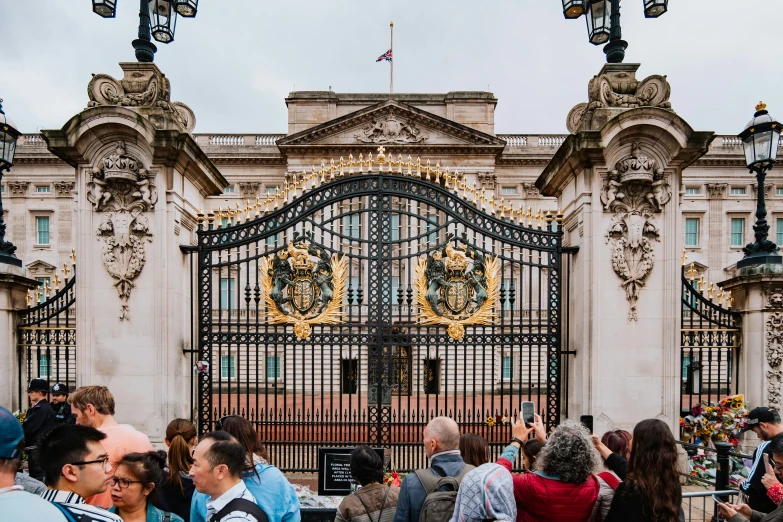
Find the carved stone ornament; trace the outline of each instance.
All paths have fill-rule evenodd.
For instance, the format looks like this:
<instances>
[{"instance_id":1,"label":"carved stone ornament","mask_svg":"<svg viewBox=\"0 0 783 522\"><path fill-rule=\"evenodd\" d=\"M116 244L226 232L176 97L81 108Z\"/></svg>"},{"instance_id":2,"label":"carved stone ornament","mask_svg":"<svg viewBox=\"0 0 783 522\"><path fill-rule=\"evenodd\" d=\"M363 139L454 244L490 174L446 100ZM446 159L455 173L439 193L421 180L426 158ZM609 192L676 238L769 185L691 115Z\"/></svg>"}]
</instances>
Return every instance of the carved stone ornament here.
<instances>
[{"instance_id":1,"label":"carved stone ornament","mask_svg":"<svg viewBox=\"0 0 783 522\"><path fill-rule=\"evenodd\" d=\"M24 181L8 181L8 188L10 192L10 197L25 197L29 183L30 182Z\"/></svg>"},{"instance_id":2,"label":"carved stone ornament","mask_svg":"<svg viewBox=\"0 0 783 522\"><path fill-rule=\"evenodd\" d=\"M480 187L489 190L495 190L497 181L497 175L493 173L479 173L477 176Z\"/></svg>"},{"instance_id":3,"label":"carved stone ornament","mask_svg":"<svg viewBox=\"0 0 783 522\"><path fill-rule=\"evenodd\" d=\"M363 143L381 144L408 143L419 143L428 139L428 137L422 135L421 131L412 123L402 120L398 120L394 114L389 114L384 118L376 120L370 125L362 129L360 133L354 136L357 140Z\"/></svg>"},{"instance_id":4,"label":"carved stone ornament","mask_svg":"<svg viewBox=\"0 0 783 522\"><path fill-rule=\"evenodd\" d=\"M657 75L651 75L641 81L636 80L635 73L638 64L607 64L602 71L591 79L588 85L588 102L577 104L569 113L567 117L567 127L570 133L574 132L585 124L589 125L592 120L592 115L597 109L610 108L628 109L639 107L657 107L671 110L670 95L670 86L665 76Z\"/></svg>"},{"instance_id":5,"label":"carved stone ornament","mask_svg":"<svg viewBox=\"0 0 783 522\"><path fill-rule=\"evenodd\" d=\"M767 307L770 308L780 309L783 308L783 287L773 287L766 290L767 303Z\"/></svg>"},{"instance_id":6,"label":"carved stone ornament","mask_svg":"<svg viewBox=\"0 0 783 522\"><path fill-rule=\"evenodd\" d=\"M170 82L160 70L152 64L130 63L120 63L126 75L119 81L107 74L93 74L92 78L88 85L89 107L105 105L160 109L160 115L153 111L146 115L157 128L165 128L167 117L175 121L191 133L195 125L195 115L191 109L182 102L170 102Z\"/></svg>"},{"instance_id":7,"label":"carved stone ornament","mask_svg":"<svg viewBox=\"0 0 783 522\"><path fill-rule=\"evenodd\" d=\"M781 371L781 365L783 362L783 312L775 312L768 317L766 324L766 356L770 369L767 373L767 394L769 405L780 409L781 401L781 378L783 374Z\"/></svg>"},{"instance_id":8,"label":"carved stone ornament","mask_svg":"<svg viewBox=\"0 0 783 522\"><path fill-rule=\"evenodd\" d=\"M631 155L619 161L605 179L600 198L606 212L613 212L611 223L606 235L607 240L612 252L612 267L616 274L623 280L622 284L631 307L629 313L629 320L637 320L637 303L641 289L645 286L645 281L651 272L654 264L653 241L660 241L660 232L653 220L654 214L660 212L665 204L671 199L671 189L656 161L642 154L638 143L633 143Z\"/></svg>"},{"instance_id":9,"label":"carved stone ornament","mask_svg":"<svg viewBox=\"0 0 783 522\"><path fill-rule=\"evenodd\" d=\"M724 199L728 185L727 183L710 183L706 185L707 189L710 199Z\"/></svg>"},{"instance_id":10,"label":"carved stone ornament","mask_svg":"<svg viewBox=\"0 0 783 522\"><path fill-rule=\"evenodd\" d=\"M118 141L114 151L105 158L99 168L93 169L91 181L87 183L86 197L93 205L96 211L107 213L97 229L97 235L103 242L102 257L105 268L116 281L115 286L122 302L120 320L128 319L129 308L128 301L134 284L132 280L138 276L146 262L144 243L151 242L152 235L149 229L149 224L143 213L154 209L158 196L153 177L147 170L142 168L140 160L127 153L124 142Z\"/></svg>"},{"instance_id":11,"label":"carved stone ornament","mask_svg":"<svg viewBox=\"0 0 783 522\"><path fill-rule=\"evenodd\" d=\"M75 183L72 181L55 181L54 184L55 189L56 197L71 197L71 191L73 190Z\"/></svg>"},{"instance_id":12,"label":"carved stone ornament","mask_svg":"<svg viewBox=\"0 0 783 522\"><path fill-rule=\"evenodd\" d=\"M537 188L534 183L525 183L521 183L524 191L524 195L526 199L539 199L542 197L539 190Z\"/></svg>"},{"instance_id":13,"label":"carved stone ornament","mask_svg":"<svg viewBox=\"0 0 783 522\"><path fill-rule=\"evenodd\" d=\"M254 182L240 182L239 185L241 198L249 199L256 198L257 194L260 187L260 183Z\"/></svg>"}]
</instances>

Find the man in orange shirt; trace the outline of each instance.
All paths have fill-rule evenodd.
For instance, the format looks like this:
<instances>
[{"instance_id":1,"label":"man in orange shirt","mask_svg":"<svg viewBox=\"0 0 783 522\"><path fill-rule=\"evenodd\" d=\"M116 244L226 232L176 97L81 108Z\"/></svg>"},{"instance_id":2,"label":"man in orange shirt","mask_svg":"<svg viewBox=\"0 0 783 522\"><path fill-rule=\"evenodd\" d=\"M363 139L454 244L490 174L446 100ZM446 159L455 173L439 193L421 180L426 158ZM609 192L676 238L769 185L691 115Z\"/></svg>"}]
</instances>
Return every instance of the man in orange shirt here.
<instances>
[{"instance_id":1,"label":"man in orange shirt","mask_svg":"<svg viewBox=\"0 0 783 522\"><path fill-rule=\"evenodd\" d=\"M128 453L152 451L154 449L146 435L126 425L119 425L114 417L115 411L115 402L113 396L106 386L86 386L78 389L68 398L72 409L72 413L76 418L76 424L93 427L104 433L106 437L102 442L109 457L109 461L113 469L121 458ZM105 492L87 498L86 503L93 505L108 508L112 506L111 491L108 487Z\"/></svg>"}]
</instances>

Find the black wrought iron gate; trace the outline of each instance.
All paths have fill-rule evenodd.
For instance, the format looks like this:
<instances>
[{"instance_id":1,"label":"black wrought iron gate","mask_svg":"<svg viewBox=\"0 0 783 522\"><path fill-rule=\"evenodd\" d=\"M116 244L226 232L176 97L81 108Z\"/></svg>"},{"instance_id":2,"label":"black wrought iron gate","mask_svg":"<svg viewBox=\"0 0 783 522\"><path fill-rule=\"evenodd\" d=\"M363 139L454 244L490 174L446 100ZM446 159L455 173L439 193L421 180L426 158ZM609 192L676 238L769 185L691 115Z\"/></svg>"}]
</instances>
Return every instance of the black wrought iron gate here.
<instances>
[{"instance_id":1,"label":"black wrought iron gate","mask_svg":"<svg viewBox=\"0 0 783 522\"><path fill-rule=\"evenodd\" d=\"M293 180L279 195L232 212L211 212L198 218L198 412L200 432L209 431L219 417L236 413L254 422L274 464L287 471L315 471L317 447L365 443L388 448L395 469L411 470L423 464L422 429L433 416L449 415L466 431L488 438L496 456L511 434L507 419L518 412L521 400L534 400L549 427L559 423L561 383L561 234L557 217L511 210L474 191L453 174L401 159L394 161L351 160Z\"/></svg>"}]
</instances>

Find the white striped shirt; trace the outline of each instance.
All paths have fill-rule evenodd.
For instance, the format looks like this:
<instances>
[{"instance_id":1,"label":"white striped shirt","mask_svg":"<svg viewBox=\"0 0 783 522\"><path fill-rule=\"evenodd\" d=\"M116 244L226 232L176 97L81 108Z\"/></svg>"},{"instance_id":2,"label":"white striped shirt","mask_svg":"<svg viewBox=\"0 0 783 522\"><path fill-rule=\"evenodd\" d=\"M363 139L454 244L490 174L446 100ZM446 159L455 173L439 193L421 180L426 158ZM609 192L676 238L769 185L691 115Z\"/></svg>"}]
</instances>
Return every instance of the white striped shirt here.
<instances>
[{"instance_id":1,"label":"white striped shirt","mask_svg":"<svg viewBox=\"0 0 783 522\"><path fill-rule=\"evenodd\" d=\"M749 491L751 486L751 482L753 479L757 469L760 464L762 471L763 469L762 475L766 473L766 469L764 461L767 457L765 453L766 447L771 443L768 441L760 443L756 450L754 462L748 475L748 479L740 484L740 489L745 492Z\"/></svg>"},{"instance_id":2,"label":"white striped shirt","mask_svg":"<svg viewBox=\"0 0 783 522\"><path fill-rule=\"evenodd\" d=\"M86 504L83 498L79 495L73 492L60 490L48 490L40 495L43 499L51 502L60 504L66 507L75 515L80 516L84 514L96 520L104 522L123 522L119 516L110 512L103 508Z\"/></svg>"},{"instance_id":3,"label":"white striped shirt","mask_svg":"<svg viewBox=\"0 0 783 522\"><path fill-rule=\"evenodd\" d=\"M254 516L240 511L233 511L224 516L220 521L213 519L214 515L226 506L231 501L238 498L245 499L257 504L255 499L242 480L240 481L215 500L209 498L206 503L207 511L207 520L210 522L259 522Z\"/></svg>"}]
</instances>

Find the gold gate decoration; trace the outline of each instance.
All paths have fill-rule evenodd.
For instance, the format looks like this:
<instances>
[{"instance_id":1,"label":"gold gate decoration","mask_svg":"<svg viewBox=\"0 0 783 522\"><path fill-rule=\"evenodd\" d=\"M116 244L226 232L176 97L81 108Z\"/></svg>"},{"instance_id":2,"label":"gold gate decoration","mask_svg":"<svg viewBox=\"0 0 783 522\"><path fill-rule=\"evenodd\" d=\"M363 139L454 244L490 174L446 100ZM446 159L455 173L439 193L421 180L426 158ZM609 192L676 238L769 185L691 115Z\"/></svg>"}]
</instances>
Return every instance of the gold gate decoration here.
<instances>
[{"instance_id":1,"label":"gold gate decoration","mask_svg":"<svg viewBox=\"0 0 783 522\"><path fill-rule=\"evenodd\" d=\"M312 324L337 324L343 321L341 306L345 298L348 263L348 258L337 254L329 255L323 247L312 242L312 234L305 233L302 237L296 234L286 249L271 257L271 266L268 257L262 259L259 269L262 279L270 324L292 324L295 335L302 340L307 339L312 333Z\"/></svg>"},{"instance_id":2,"label":"gold gate decoration","mask_svg":"<svg viewBox=\"0 0 783 522\"><path fill-rule=\"evenodd\" d=\"M491 325L497 317L495 309L499 296L499 260L493 256L483 256L462 241L458 241L456 248L448 240L444 247L438 249L428 256L420 258L415 267L416 285L416 303L421 311L420 323L427 325L445 325L450 338L459 342L464 336L466 325Z\"/></svg>"}]
</instances>

